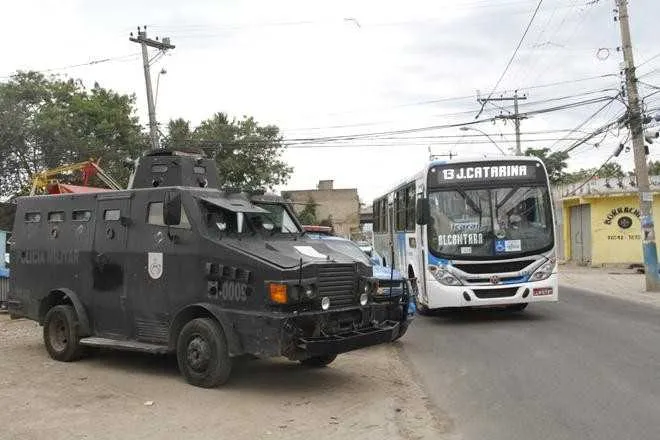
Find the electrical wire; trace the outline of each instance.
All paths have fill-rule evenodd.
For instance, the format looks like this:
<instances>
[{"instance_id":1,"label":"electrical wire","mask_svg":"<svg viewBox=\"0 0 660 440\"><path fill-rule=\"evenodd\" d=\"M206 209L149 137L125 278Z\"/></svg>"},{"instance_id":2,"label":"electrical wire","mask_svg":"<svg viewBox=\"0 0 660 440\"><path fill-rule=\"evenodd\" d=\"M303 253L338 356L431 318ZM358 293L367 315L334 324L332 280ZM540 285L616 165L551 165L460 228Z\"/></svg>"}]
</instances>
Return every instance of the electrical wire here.
<instances>
[{"instance_id":1,"label":"electrical wire","mask_svg":"<svg viewBox=\"0 0 660 440\"><path fill-rule=\"evenodd\" d=\"M587 179L579 186L572 191L569 195L575 195L577 191L583 187L590 181L595 177L598 175L598 174L614 156L613 152L592 175Z\"/></svg>"},{"instance_id":2,"label":"electrical wire","mask_svg":"<svg viewBox=\"0 0 660 440\"><path fill-rule=\"evenodd\" d=\"M639 68L660 57L660 53L659 53L655 55L646 60L637 66L636 68Z\"/></svg>"},{"instance_id":3,"label":"electrical wire","mask_svg":"<svg viewBox=\"0 0 660 440\"><path fill-rule=\"evenodd\" d=\"M475 118L478 119L483 111L485 104L492 96L497 89L508 71L525 39L530 28L533 23L542 4L544 0L539 0L530 20L526 27L524 32L520 40L506 66L503 72L490 93L485 101L483 101L481 108Z\"/></svg>"},{"instance_id":4,"label":"electrical wire","mask_svg":"<svg viewBox=\"0 0 660 440\"><path fill-rule=\"evenodd\" d=\"M133 53L135 54L130 54L121 56L111 57L93 60L84 63L72 64L64 66L44 69L38 70L32 70L28 69L28 71L39 73L47 73L61 70L65 70L83 67L96 65L111 62L131 59L136 58L141 55L137 53ZM0 79L9 79L14 78L15 74L1 76Z\"/></svg>"},{"instance_id":5,"label":"electrical wire","mask_svg":"<svg viewBox=\"0 0 660 440\"><path fill-rule=\"evenodd\" d=\"M604 104L604 105L600 107L585 120L581 123L573 130L566 135L567 137L573 134L578 130L580 130L599 115L603 111L613 103L617 99L612 99ZM559 142L563 141L563 139L556 142L550 146L551 151Z\"/></svg>"}]
</instances>

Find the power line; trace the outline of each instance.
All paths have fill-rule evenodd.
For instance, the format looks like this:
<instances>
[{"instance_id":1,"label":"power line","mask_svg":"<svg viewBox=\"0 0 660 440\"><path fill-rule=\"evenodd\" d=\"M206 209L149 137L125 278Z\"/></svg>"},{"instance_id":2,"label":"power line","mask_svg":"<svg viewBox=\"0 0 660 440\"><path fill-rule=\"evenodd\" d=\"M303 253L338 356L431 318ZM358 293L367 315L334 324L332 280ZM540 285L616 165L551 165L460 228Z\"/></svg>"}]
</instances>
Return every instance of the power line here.
<instances>
[{"instance_id":1,"label":"power line","mask_svg":"<svg viewBox=\"0 0 660 440\"><path fill-rule=\"evenodd\" d=\"M655 55L646 60L637 66L637 68L639 68L658 58L660 58L660 53L659 53Z\"/></svg>"},{"instance_id":2,"label":"power line","mask_svg":"<svg viewBox=\"0 0 660 440\"><path fill-rule=\"evenodd\" d=\"M351 124L309 127L290 128L286 131L304 132L307 131L322 130L348 128L381 125L397 121L391 120L386 121L380 121L366 122ZM599 89L578 94L527 102L521 105L527 107L533 105L544 104L592 95L598 93L610 91L619 91L614 89ZM442 117L444 118L474 113L471 109L466 111L440 114L431 114L435 118ZM610 99L611 97L605 95L604 99ZM506 107L502 107L503 110L507 111ZM530 110L532 113L534 110Z\"/></svg>"},{"instance_id":3,"label":"power line","mask_svg":"<svg viewBox=\"0 0 660 440\"><path fill-rule=\"evenodd\" d=\"M27 69L26 71L41 73L47 73L55 71L64 70L88 66L96 65L111 62L123 60L128 61L139 57L139 53L134 53L121 56L111 57L93 60L84 63L72 64L64 66L44 69L38 70ZM0 79L9 79L13 78L16 74L1 76Z\"/></svg>"},{"instance_id":4,"label":"power line","mask_svg":"<svg viewBox=\"0 0 660 440\"><path fill-rule=\"evenodd\" d=\"M499 86L504 77L508 71L516 56L536 16L544 0L539 0L539 1L525 30L520 40L500 77L496 83L492 90L486 99L482 104L481 108L477 115L475 119L478 119L482 112L486 103L492 96Z\"/></svg>"},{"instance_id":5,"label":"power line","mask_svg":"<svg viewBox=\"0 0 660 440\"><path fill-rule=\"evenodd\" d=\"M561 151L568 154L569 153L590 140L603 133L609 130L620 123L621 117L615 121L610 122L600 127L590 134Z\"/></svg>"},{"instance_id":6,"label":"power line","mask_svg":"<svg viewBox=\"0 0 660 440\"><path fill-rule=\"evenodd\" d=\"M590 181L595 177L598 175L598 174L615 155L613 152L592 175L588 178L579 186L572 191L569 195L575 195L576 192L583 187Z\"/></svg>"},{"instance_id":7,"label":"power line","mask_svg":"<svg viewBox=\"0 0 660 440\"><path fill-rule=\"evenodd\" d=\"M598 109L585 120L580 124L573 130L566 135L567 137L573 134L578 130L580 130L597 116L614 102L617 99L615 98L606 103ZM550 148L551 149L563 140L561 140L554 143Z\"/></svg>"}]
</instances>

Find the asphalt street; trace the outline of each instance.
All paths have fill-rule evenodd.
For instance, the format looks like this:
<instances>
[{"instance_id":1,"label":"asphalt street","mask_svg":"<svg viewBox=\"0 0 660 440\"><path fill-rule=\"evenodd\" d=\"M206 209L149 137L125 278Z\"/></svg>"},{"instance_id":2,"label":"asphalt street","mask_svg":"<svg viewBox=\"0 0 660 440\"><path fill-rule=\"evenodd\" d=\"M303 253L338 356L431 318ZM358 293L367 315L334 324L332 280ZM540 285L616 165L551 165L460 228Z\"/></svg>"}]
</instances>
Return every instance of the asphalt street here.
<instances>
[{"instance_id":1,"label":"asphalt street","mask_svg":"<svg viewBox=\"0 0 660 440\"><path fill-rule=\"evenodd\" d=\"M454 433L465 440L528 440L533 439L656 440L660 438L660 309L584 292L562 288L560 303L531 305L522 313L496 311L455 313L418 318L399 346L438 412L452 419Z\"/></svg>"}]
</instances>

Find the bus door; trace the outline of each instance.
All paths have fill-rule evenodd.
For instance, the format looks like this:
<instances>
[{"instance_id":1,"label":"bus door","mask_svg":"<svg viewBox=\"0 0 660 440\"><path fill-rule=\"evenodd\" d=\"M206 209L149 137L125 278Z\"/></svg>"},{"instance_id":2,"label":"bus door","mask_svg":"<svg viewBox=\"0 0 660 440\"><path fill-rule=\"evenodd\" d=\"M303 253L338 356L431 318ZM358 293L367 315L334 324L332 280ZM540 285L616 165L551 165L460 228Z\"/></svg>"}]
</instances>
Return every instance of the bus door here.
<instances>
[{"instance_id":1,"label":"bus door","mask_svg":"<svg viewBox=\"0 0 660 440\"><path fill-rule=\"evenodd\" d=\"M395 259L394 238L395 240L394 225L394 214L395 216L393 199L392 199L391 194L387 201L387 234L388 252L387 259L390 263L390 267L396 268Z\"/></svg>"},{"instance_id":2,"label":"bus door","mask_svg":"<svg viewBox=\"0 0 660 440\"><path fill-rule=\"evenodd\" d=\"M414 261L416 265L415 272L416 281L413 285L417 289L417 294L422 296L425 302L428 303L427 289L426 270L428 255L428 247L427 226L415 224L416 252L415 250ZM416 193L416 199L420 199L424 198L424 188L422 187L420 191Z\"/></svg>"}]
</instances>

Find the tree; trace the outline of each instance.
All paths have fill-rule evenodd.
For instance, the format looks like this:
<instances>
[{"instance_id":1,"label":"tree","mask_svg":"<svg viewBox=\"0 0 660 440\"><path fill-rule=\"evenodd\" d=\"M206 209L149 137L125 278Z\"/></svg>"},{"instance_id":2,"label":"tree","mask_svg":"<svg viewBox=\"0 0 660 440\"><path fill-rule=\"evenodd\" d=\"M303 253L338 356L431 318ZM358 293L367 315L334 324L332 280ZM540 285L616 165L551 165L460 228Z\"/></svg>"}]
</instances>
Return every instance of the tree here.
<instances>
[{"instance_id":1,"label":"tree","mask_svg":"<svg viewBox=\"0 0 660 440\"><path fill-rule=\"evenodd\" d=\"M581 169L578 171L571 173L565 173L561 179L561 183L571 184L572 183L581 183L593 177L596 173L597 169L595 168L590 168L586 169Z\"/></svg>"},{"instance_id":2,"label":"tree","mask_svg":"<svg viewBox=\"0 0 660 440\"><path fill-rule=\"evenodd\" d=\"M620 164L611 162L602 166L598 172L596 177L603 178L621 178L625 175L622 169Z\"/></svg>"},{"instance_id":3,"label":"tree","mask_svg":"<svg viewBox=\"0 0 660 440\"><path fill-rule=\"evenodd\" d=\"M317 205L312 197L310 196L302 211L299 213L298 217L300 221L303 225L313 225L317 224L317 216L316 209Z\"/></svg>"},{"instance_id":4,"label":"tree","mask_svg":"<svg viewBox=\"0 0 660 440\"><path fill-rule=\"evenodd\" d=\"M660 175L660 161L650 161L648 165L648 171L649 175Z\"/></svg>"},{"instance_id":5,"label":"tree","mask_svg":"<svg viewBox=\"0 0 660 440\"><path fill-rule=\"evenodd\" d=\"M561 183L581 183L592 178L614 178L616 179L625 177L626 175L622 169L620 164L616 163L607 163L599 169L595 168L581 169L578 171L571 173L565 173L561 179Z\"/></svg>"},{"instance_id":6,"label":"tree","mask_svg":"<svg viewBox=\"0 0 660 440\"><path fill-rule=\"evenodd\" d=\"M19 72L8 81L0 84L0 172L3 178L0 182L0 191L5 196L19 193L28 187L32 176L37 172L65 164L91 159L101 159L101 166L118 180L125 182L128 175L122 161L127 157L137 157L146 144L135 114L135 97L121 94L102 88L96 83L92 89L86 89L79 80L64 80L54 76L47 77L37 72Z\"/></svg>"},{"instance_id":7,"label":"tree","mask_svg":"<svg viewBox=\"0 0 660 440\"><path fill-rule=\"evenodd\" d=\"M168 125L169 132L165 143L170 146L203 148L209 155L214 156L219 169L220 185L250 191L273 187L287 182L293 169L280 159L283 150L279 128L273 125L261 126L251 117L229 119L225 113L217 113L202 122L199 126L191 131L189 122L182 119L172 120Z\"/></svg>"},{"instance_id":8,"label":"tree","mask_svg":"<svg viewBox=\"0 0 660 440\"><path fill-rule=\"evenodd\" d=\"M554 184L558 183L562 183L562 178L564 175L564 170L567 166L568 153L562 151L558 151L550 153L550 149L548 148L534 149L530 148L525 151L525 155L537 157L542 160L546 168L550 182Z\"/></svg>"}]
</instances>

